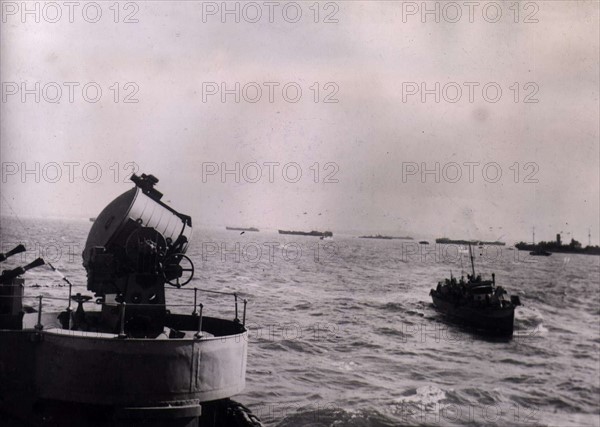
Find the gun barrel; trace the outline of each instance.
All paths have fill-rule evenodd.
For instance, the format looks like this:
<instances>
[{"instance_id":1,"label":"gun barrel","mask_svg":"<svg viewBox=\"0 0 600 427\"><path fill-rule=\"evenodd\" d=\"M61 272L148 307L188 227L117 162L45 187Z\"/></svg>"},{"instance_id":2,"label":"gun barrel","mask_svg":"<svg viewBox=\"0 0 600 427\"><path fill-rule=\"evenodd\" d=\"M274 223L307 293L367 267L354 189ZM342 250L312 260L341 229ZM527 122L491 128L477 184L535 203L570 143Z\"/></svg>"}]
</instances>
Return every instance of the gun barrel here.
<instances>
[{"instance_id":1,"label":"gun barrel","mask_svg":"<svg viewBox=\"0 0 600 427\"><path fill-rule=\"evenodd\" d=\"M16 247L9 251L5 253L0 253L0 262L2 262L12 256L25 251L26 249L24 245L20 244L16 246Z\"/></svg>"},{"instance_id":2,"label":"gun barrel","mask_svg":"<svg viewBox=\"0 0 600 427\"><path fill-rule=\"evenodd\" d=\"M0 275L0 284L5 284L11 282L15 278L23 274L27 271L31 269L45 264L45 262L42 258L38 258L30 263L22 267L18 267L14 269L10 270L6 270L2 272L2 275Z\"/></svg>"},{"instance_id":3,"label":"gun barrel","mask_svg":"<svg viewBox=\"0 0 600 427\"><path fill-rule=\"evenodd\" d=\"M25 266L23 268L24 271L28 271L29 270L45 264L45 261L40 257Z\"/></svg>"}]
</instances>

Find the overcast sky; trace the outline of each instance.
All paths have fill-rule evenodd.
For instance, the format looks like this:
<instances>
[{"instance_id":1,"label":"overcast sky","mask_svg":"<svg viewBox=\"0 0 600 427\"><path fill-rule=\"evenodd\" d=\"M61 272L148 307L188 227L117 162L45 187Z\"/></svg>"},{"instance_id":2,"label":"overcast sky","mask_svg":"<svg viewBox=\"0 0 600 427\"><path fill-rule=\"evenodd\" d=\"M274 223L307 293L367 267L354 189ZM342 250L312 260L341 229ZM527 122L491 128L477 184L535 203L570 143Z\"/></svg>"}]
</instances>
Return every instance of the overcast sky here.
<instances>
[{"instance_id":1,"label":"overcast sky","mask_svg":"<svg viewBox=\"0 0 600 427\"><path fill-rule=\"evenodd\" d=\"M130 162L160 178L159 189L177 210L192 215L196 226L238 225L267 228L318 229L512 240L529 239L534 225L538 239L550 239L561 230L587 243L588 227L597 245L599 228L599 2L542 1L517 4L482 2L472 10L462 3L439 2L440 18L421 14L422 3L356 1L318 4L318 16L313 2L263 4L239 4L240 16L221 14L221 3L179 1L120 3L117 17L113 2L98 4L103 16L93 24L98 8L82 1L72 12L61 1L50 7L39 2L39 23L34 13L22 15L21 2L2 2L1 57L2 102L1 107L2 215L23 216L94 217L109 201L132 185L124 182ZM233 170L240 163L239 183L233 173L221 177L222 164ZM421 175L422 164L432 171L439 163L439 183L434 174ZM221 82L232 90L222 103ZM256 163L262 167L261 178L256 181ZM98 166L103 176L94 183ZM422 100L421 88L431 90ZM294 183L297 170L303 175Z\"/></svg>"}]
</instances>

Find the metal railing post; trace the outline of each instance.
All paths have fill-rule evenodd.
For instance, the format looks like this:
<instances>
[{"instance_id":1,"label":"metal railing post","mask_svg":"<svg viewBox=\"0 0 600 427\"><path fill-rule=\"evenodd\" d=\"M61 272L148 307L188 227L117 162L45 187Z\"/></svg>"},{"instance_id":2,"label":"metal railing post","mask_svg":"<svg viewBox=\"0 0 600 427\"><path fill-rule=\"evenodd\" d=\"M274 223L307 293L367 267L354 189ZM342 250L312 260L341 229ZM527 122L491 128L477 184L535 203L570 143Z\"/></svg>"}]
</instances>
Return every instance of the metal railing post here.
<instances>
[{"instance_id":1,"label":"metal railing post","mask_svg":"<svg viewBox=\"0 0 600 427\"><path fill-rule=\"evenodd\" d=\"M194 288L194 309L192 315L194 316L198 316L197 307L197 293L198 289L196 288Z\"/></svg>"},{"instance_id":2,"label":"metal railing post","mask_svg":"<svg viewBox=\"0 0 600 427\"><path fill-rule=\"evenodd\" d=\"M202 332L203 309L203 304L201 303L200 302L199 307L200 307L198 323L198 329L196 335L195 333L195 337L196 339L200 339L203 337Z\"/></svg>"},{"instance_id":3,"label":"metal railing post","mask_svg":"<svg viewBox=\"0 0 600 427\"><path fill-rule=\"evenodd\" d=\"M243 315L242 324L245 328L246 312L247 305L247 301L245 298L243 301Z\"/></svg>"},{"instance_id":4,"label":"metal railing post","mask_svg":"<svg viewBox=\"0 0 600 427\"><path fill-rule=\"evenodd\" d=\"M43 325L41 320L42 316L43 298L43 296L41 295L37 298L39 298L38 310L38 314L37 323L34 328L39 331L43 330Z\"/></svg>"},{"instance_id":5,"label":"metal railing post","mask_svg":"<svg viewBox=\"0 0 600 427\"><path fill-rule=\"evenodd\" d=\"M71 282L68 282L69 287L68 304L67 310L70 311L71 311L71 304L72 290L72 286Z\"/></svg>"},{"instance_id":6,"label":"metal railing post","mask_svg":"<svg viewBox=\"0 0 600 427\"><path fill-rule=\"evenodd\" d=\"M72 310L71 306L72 290L72 285L70 281L67 281L67 282L69 286L68 305L67 309L68 321L68 330L72 330Z\"/></svg>"},{"instance_id":7,"label":"metal railing post","mask_svg":"<svg viewBox=\"0 0 600 427\"><path fill-rule=\"evenodd\" d=\"M127 338L127 335L126 335L124 330L125 326L125 314L126 304L125 302L121 302L120 307L120 331L118 337L119 339L123 339Z\"/></svg>"},{"instance_id":8,"label":"metal railing post","mask_svg":"<svg viewBox=\"0 0 600 427\"><path fill-rule=\"evenodd\" d=\"M237 293L234 293L235 303L235 316L234 321L239 322L238 313L238 298Z\"/></svg>"}]
</instances>

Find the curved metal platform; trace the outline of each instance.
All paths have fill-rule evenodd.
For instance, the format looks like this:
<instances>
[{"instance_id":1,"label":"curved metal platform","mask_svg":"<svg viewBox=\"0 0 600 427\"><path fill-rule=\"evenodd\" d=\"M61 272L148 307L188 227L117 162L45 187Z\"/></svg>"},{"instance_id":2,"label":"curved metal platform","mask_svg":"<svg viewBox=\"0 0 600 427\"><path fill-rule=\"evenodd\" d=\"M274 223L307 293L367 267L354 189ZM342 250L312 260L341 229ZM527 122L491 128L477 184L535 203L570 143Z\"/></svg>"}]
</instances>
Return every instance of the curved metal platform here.
<instances>
[{"instance_id":1,"label":"curved metal platform","mask_svg":"<svg viewBox=\"0 0 600 427\"><path fill-rule=\"evenodd\" d=\"M166 327L186 333L184 337L159 339L119 338L119 334L74 331L55 327L59 312L46 312L40 318L42 327L33 328L31 324L37 313L25 316L22 330L0 330L0 407L10 412L14 404L22 409L16 412L33 412L40 401L55 401L106 406L118 409L121 414L136 414L141 417L171 416L177 418L188 416L199 411L201 403L226 398L242 391L245 385L247 349L247 331L240 322L208 317L202 319L202 338L194 337L194 329L198 324L198 316L177 314L167 316ZM30 396L29 402L22 402L22 396ZM21 401L14 401L13 396L19 396Z\"/></svg>"}]
</instances>

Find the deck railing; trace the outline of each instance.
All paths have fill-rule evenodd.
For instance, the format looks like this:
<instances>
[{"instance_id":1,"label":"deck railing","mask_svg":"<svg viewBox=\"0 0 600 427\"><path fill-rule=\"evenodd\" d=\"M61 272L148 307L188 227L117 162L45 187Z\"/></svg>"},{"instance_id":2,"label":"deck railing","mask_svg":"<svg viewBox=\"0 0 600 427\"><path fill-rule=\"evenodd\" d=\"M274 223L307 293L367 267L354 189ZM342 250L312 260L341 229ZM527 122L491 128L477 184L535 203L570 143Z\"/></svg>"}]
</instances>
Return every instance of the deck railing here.
<instances>
[{"instance_id":1,"label":"deck railing","mask_svg":"<svg viewBox=\"0 0 600 427\"><path fill-rule=\"evenodd\" d=\"M178 291L194 291L194 300L193 304L141 304L136 303L131 305L137 307L193 307L192 316L198 317L198 322L197 331L195 337L199 339L202 338L203 304L198 302L198 292L234 296L234 311L235 313L234 322L240 323L238 315L239 298L237 293L202 289L196 287L194 288L177 288ZM0 298L21 299L33 299L37 300L37 322L34 328L39 331L43 330L42 317L44 305L44 300L66 301L68 303L66 311L69 317L69 325L68 329L71 330L72 324L71 314L73 311L71 307L72 295L72 286L69 282L69 298L39 295L0 295ZM124 301L118 303L120 310L120 325L119 338L125 338L125 317L127 305ZM247 308L247 299L242 299L243 307L243 311L241 324L245 327L246 314ZM94 302L99 305L103 305L107 304L101 297Z\"/></svg>"}]
</instances>

